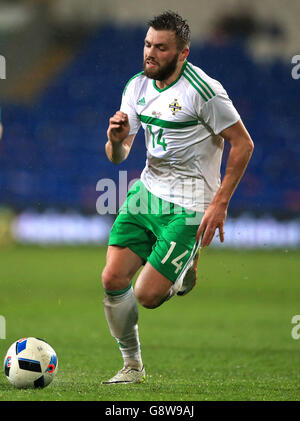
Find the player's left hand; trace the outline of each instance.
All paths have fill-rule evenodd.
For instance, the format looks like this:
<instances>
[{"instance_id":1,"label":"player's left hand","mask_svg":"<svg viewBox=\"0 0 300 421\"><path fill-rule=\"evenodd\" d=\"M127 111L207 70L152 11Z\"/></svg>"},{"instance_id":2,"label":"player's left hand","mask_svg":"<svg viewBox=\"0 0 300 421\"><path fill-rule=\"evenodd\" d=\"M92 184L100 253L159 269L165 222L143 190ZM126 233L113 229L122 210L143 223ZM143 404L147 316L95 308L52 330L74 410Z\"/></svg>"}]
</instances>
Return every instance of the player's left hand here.
<instances>
[{"instance_id":1,"label":"player's left hand","mask_svg":"<svg viewBox=\"0 0 300 421\"><path fill-rule=\"evenodd\" d=\"M222 204L211 203L205 212L201 223L198 229L196 236L196 241L200 241L202 236L201 247L209 246L214 236L217 227L219 231L220 242L224 242L224 226L227 214L227 207Z\"/></svg>"}]
</instances>

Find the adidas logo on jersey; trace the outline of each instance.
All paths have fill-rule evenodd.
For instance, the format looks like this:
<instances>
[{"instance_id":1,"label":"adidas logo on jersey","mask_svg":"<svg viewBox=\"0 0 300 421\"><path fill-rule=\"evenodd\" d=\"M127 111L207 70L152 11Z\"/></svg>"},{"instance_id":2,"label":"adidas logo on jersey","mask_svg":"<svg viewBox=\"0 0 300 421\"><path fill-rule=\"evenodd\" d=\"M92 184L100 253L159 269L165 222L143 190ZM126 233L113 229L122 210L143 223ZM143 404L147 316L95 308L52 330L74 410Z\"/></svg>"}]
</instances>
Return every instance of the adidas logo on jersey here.
<instances>
[{"instance_id":1,"label":"adidas logo on jersey","mask_svg":"<svg viewBox=\"0 0 300 421\"><path fill-rule=\"evenodd\" d=\"M145 105L146 104L145 97L144 97L139 100L137 102L138 105Z\"/></svg>"}]
</instances>

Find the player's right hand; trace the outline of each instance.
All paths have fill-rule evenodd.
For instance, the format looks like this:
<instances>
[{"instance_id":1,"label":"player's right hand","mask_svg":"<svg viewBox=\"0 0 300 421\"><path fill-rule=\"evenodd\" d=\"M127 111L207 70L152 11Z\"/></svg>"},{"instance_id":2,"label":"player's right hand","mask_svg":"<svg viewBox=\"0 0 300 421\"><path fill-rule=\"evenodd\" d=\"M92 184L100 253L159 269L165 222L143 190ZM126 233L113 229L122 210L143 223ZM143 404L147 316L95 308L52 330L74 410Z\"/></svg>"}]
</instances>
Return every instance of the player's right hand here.
<instances>
[{"instance_id":1,"label":"player's right hand","mask_svg":"<svg viewBox=\"0 0 300 421\"><path fill-rule=\"evenodd\" d=\"M130 129L130 127L128 119L128 115L126 113L119 111L117 111L114 115L114 116L109 119L109 126L107 132L108 139L113 143L120 143L128 136Z\"/></svg>"}]
</instances>

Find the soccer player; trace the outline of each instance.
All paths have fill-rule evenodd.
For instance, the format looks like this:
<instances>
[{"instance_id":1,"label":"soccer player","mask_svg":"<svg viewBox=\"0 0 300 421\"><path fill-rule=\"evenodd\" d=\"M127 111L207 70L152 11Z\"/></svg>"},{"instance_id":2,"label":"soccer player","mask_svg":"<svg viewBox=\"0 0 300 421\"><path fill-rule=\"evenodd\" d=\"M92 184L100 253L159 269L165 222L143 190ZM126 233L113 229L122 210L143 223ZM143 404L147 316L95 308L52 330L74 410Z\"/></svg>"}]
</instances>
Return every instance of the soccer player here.
<instances>
[{"instance_id":1,"label":"soccer player","mask_svg":"<svg viewBox=\"0 0 300 421\"><path fill-rule=\"evenodd\" d=\"M209 246L218 228L221 243L225 240L223 229L229 202L246 168L253 149L253 143L239 115L221 84L187 60L190 46L190 30L186 21L176 13L169 11L151 19L145 39L143 63L143 71L132 77L126 85L123 93L121 107L109 121L107 133L108 138L105 148L108 159L115 164L123 162L129 154L136 134L141 125L144 129L147 152L146 165L139 180L129 189L126 201L122 206L111 230L106 262L102 275L102 283L105 291L103 303L106 319L112 336L117 340L125 365L115 376L102 383L141 383L145 378L145 371L142 360L138 330L138 312L136 299L145 308L155 308L175 295L184 295L192 289L196 282L197 261L200 247ZM222 183L220 179L220 168L225 138L231 146ZM133 276L143 266L133 289L132 283Z\"/></svg>"}]
</instances>

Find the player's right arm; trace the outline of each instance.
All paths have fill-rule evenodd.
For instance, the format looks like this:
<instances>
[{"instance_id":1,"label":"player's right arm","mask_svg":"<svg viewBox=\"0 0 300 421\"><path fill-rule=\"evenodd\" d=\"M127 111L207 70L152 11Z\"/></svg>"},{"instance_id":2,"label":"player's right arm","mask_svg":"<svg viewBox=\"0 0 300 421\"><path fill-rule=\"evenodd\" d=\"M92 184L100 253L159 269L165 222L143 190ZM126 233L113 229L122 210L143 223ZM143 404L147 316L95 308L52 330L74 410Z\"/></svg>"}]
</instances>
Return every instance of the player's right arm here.
<instances>
[{"instance_id":1,"label":"player's right arm","mask_svg":"<svg viewBox=\"0 0 300 421\"><path fill-rule=\"evenodd\" d=\"M109 119L109 126L107 131L107 135L108 139L105 148L106 154L109 160L114 164L118 164L124 161L128 156L132 146L136 134L129 135L130 127L127 114L121 111L117 111L114 116Z\"/></svg>"}]
</instances>

